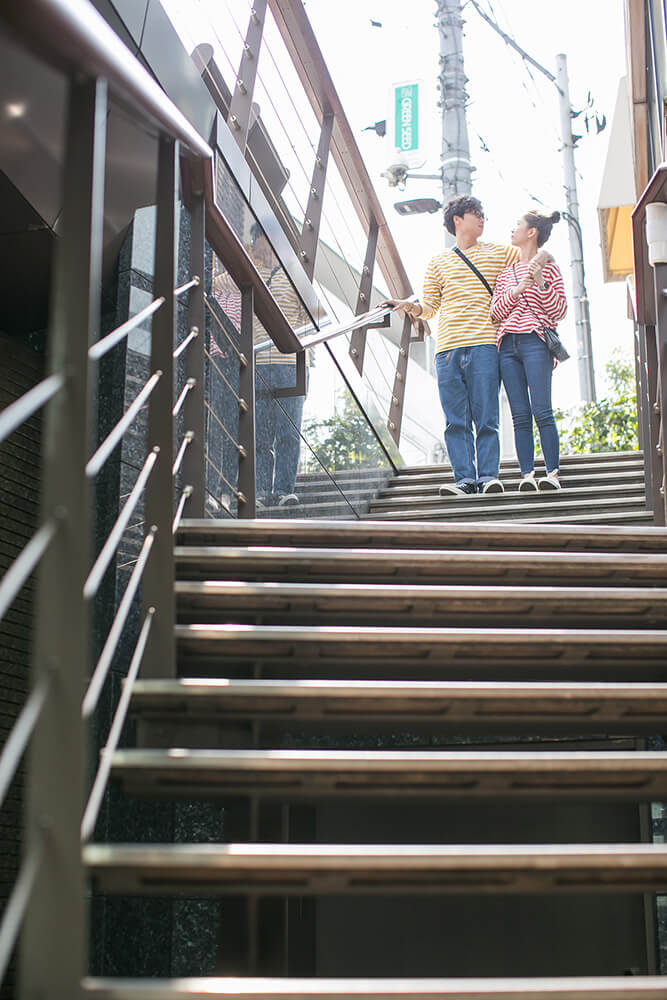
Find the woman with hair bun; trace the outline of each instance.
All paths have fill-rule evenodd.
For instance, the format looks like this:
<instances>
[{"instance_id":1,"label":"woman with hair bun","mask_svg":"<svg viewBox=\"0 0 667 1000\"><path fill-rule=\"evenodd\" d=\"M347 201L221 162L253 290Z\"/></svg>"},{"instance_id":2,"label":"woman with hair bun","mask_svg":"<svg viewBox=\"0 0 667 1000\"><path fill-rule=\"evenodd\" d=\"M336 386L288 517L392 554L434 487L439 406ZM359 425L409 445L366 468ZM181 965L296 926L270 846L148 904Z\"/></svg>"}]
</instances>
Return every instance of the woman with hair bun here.
<instances>
[{"instance_id":1,"label":"woman with hair bun","mask_svg":"<svg viewBox=\"0 0 667 1000\"><path fill-rule=\"evenodd\" d=\"M562 275L552 257L544 264L535 256L551 234L553 225L560 220L560 213L555 212L547 216L531 210L519 219L512 233L511 243L521 251L519 261L503 270L497 278L491 305L491 314L498 324L497 341L499 350L500 372L508 397L513 419L515 442L521 474L520 491L545 491L562 489L559 479L559 437L552 409L551 388L554 359L547 347L543 331L545 327L555 328L559 320L565 316L567 307ZM533 416L537 424L546 467L546 476L536 481L534 467Z\"/></svg>"}]
</instances>

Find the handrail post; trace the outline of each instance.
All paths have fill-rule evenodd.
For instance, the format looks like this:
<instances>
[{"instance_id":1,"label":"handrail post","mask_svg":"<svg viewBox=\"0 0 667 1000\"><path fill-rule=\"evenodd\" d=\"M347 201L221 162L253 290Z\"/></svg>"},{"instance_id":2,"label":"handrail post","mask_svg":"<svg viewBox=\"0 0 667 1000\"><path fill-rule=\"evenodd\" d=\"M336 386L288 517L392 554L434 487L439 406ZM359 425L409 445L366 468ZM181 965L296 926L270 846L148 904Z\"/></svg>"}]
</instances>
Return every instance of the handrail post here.
<instances>
[{"instance_id":1,"label":"handrail post","mask_svg":"<svg viewBox=\"0 0 667 1000\"><path fill-rule=\"evenodd\" d=\"M193 195L191 207L190 256L191 275L199 275L200 283L190 291L188 316L190 330L197 328L199 334L185 351L185 379L194 379L193 387L187 396L183 408L185 429L194 431L194 437L185 455L182 470L182 483L193 488L185 509L188 517L204 517L205 463L205 309L204 301L205 285L205 202L204 193Z\"/></svg>"},{"instance_id":2,"label":"handrail post","mask_svg":"<svg viewBox=\"0 0 667 1000\"><path fill-rule=\"evenodd\" d=\"M254 0L235 88L231 101L228 122L241 151L245 154L250 124L253 97L267 5L267 0Z\"/></svg>"},{"instance_id":3,"label":"handrail post","mask_svg":"<svg viewBox=\"0 0 667 1000\"><path fill-rule=\"evenodd\" d=\"M653 486L651 453L651 419L646 358L646 326L635 321L635 371L637 390L638 442L644 457L644 468L645 496L647 509L653 510Z\"/></svg>"},{"instance_id":4,"label":"handrail post","mask_svg":"<svg viewBox=\"0 0 667 1000\"><path fill-rule=\"evenodd\" d=\"M331 140L335 117L331 111L323 115L319 142L312 177L310 190L300 242L301 246L300 255L303 267L311 283L314 277L319 238L327 171Z\"/></svg>"},{"instance_id":5,"label":"handrail post","mask_svg":"<svg viewBox=\"0 0 667 1000\"><path fill-rule=\"evenodd\" d=\"M243 451L239 456L238 488L240 495L238 499L238 518L254 518L256 514L256 487L255 380L255 360L253 346L253 303L254 297L252 285L241 288L242 302L240 350L247 360L247 364L240 367L239 394L247 408L240 407L238 434L238 439Z\"/></svg>"},{"instance_id":6,"label":"handrail post","mask_svg":"<svg viewBox=\"0 0 667 1000\"><path fill-rule=\"evenodd\" d=\"M370 301L373 285L373 274L377 248L379 229L377 221L373 219L370 224L365 258L361 278L355 314L362 314L368 311L370 307ZM362 327L354 330L350 339L349 354L359 373L362 375L366 342L367 328Z\"/></svg>"},{"instance_id":7,"label":"handrail post","mask_svg":"<svg viewBox=\"0 0 667 1000\"><path fill-rule=\"evenodd\" d=\"M667 429L664 420L665 405L667 405L667 263L658 263L653 266L655 297L656 319L656 349L658 357L658 397L657 401L660 407L660 426L661 432L659 440L660 471L659 482L656 484L663 526L667 519L666 495L667 479L667 440L665 433ZM654 519L656 513L654 509Z\"/></svg>"},{"instance_id":8,"label":"handrail post","mask_svg":"<svg viewBox=\"0 0 667 1000\"><path fill-rule=\"evenodd\" d=\"M97 335L100 306L107 94L104 80L69 81L64 169L63 230L57 252L53 291L54 306L50 345L50 371L67 373L67 384L46 407L42 451L42 519L55 519L59 528L40 565L37 583L32 685L51 673L53 681L30 746L26 795L26 854L43 849L43 863L27 910L20 948L20 996L26 1000L36 997L79 997L86 960L87 928L84 873L81 861L80 828L84 799L86 753L81 705L88 664L89 615L82 591L88 568L90 513L85 468L91 437L88 348Z\"/></svg>"},{"instance_id":9,"label":"handrail post","mask_svg":"<svg viewBox=\"0 0 667 1000\"><path fill-rule=\"evenodd\" d=\"M659 396L660 382L656 327L652 325L645 325L645 337L647 368L648 396L648 412L650 429L649 440L649 452L645 459L651 464L652 500L652 507L655 526L664 526L664 510L661 496L659 492L662 475L662 468L661 459L658 451L660 438L661 420L661 405Z\"/></svg>"},{"instance_id":10,"label":"handrail post","mask_svg":"<svg viewBox=\"0 0 667 1000\"><path fill-rule=\"evenodd\" d=\"M155 616L142 673L146 677L175 677L175 645L174 634L175 612L172 524L174 505L174 486L172 472L174 453L174 421L173 416L175 313L174 291L176 272L176 207L178 186L178 142L162 135L159 140L154 295L165 297L165 302L154 318L151 341L151 372L162 371L162 377L151 397L148 419L148 448L159 447L159 457L147 487L145 506L145 535L149 534L154 526L157 530L152 552L146 567L142 592L144 614L155 607Z\"/></svg>"}]
</instances>

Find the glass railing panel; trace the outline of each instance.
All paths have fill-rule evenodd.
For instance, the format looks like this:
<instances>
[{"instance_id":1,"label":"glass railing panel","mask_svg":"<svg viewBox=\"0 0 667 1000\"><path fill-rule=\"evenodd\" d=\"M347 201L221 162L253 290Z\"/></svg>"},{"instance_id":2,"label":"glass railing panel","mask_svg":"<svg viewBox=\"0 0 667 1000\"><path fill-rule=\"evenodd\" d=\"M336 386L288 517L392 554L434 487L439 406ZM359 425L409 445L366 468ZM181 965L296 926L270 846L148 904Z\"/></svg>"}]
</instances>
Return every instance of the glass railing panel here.
<instances>
[{"instance_id":1,"label":"glass railing panel","mask_svg":"<svg viewBox=\"0 0 667 1000\"><path fill-rule=\"evenodd\" d=\"M243 4L227 3L223 0L214 6L202 3L191 3L185 4L180 0L160 0L160 1L187 51L191 53L200 45L211 46L214 59L228 89L233 92L243 52L247 22Z\"/></svg>"},{"instance_id":2,"label":"glass railing panel","mask_svg":"<svg viewBox=\"0 0 667 1000\"><path fill-rule=\"evenodd\" d=\"M257 420L256 429L257 451L257 489L263 505L257 510L260 517L296 517L357 519L367 513L371 499L392 473L391 463L339 370L334 357L325 344L309 350L307 397L275 398L271 390L288 381L290 372L278 372L276 366L266 364L257 366Z\"/></svg>"}]
</instances>

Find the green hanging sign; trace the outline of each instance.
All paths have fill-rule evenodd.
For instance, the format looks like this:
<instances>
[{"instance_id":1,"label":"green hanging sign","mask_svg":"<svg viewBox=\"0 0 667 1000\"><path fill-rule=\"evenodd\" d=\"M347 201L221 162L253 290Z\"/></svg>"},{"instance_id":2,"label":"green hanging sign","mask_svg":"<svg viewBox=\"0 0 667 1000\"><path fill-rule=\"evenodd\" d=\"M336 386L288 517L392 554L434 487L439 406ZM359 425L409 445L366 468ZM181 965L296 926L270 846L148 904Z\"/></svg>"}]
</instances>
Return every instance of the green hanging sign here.
<instances>
[{"instance_id":1,"label":"green hanging sign","mask_svg":"<svg viewBox=\"0 0 667 1000\"><path fill-rule=\"evenodd\" d=\"M418 95L419 87L417 83L396 85L394 91L394 129L396 149L406 153L416 151L419 146L419 116Z\"/></svg>"}]
</instances>

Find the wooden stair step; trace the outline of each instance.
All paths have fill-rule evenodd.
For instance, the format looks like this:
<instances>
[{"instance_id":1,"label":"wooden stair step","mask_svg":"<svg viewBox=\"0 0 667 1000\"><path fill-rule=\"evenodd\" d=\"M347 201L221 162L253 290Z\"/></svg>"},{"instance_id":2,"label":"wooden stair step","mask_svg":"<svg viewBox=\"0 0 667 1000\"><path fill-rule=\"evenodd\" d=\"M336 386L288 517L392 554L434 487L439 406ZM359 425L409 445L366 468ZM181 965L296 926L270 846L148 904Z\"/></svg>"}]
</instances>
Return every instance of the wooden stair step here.
<instances>
[{"instance_id":1,"label":"wooden stair step","mask_svg":"<svg viewBox=\"0 0 667 1000\"><path fill-rule=\"evenodd\" d=\"M596 463L592 465L584 462L578 462L561 465L561 474L563 478L580 477L600 477L621 475L644 476L644 462L640 459L622 462L608 461ZM401 470L387 480L387 489L399 486L425 486L455 481L450 467L432 467L430 471L421 471ZM513 480L519 482L521 475L518 464L514 463L500 463L499 478L504 482ZM537 478L546 474L544 463L537 462L535 470Z\"/></svg>"},{"instance_id":2,"label":"wooden stair step","mask_svg":"<svg viewBox=\"0 0 667 1000\"><path fill-rule=\"evenodd\" d=\"M451 499L437 498L423 506L410 501L405 504L398 503L390 509L379 509L372 503L367 517L377 516L389 521L395 518L412 519L423 517L457 520L462 518L486 520L501 519L513 520L535 516L553 518L568 515L594 513L599 517L605 514L614 514L619 512L645 511L644 496L583 499L574 491L546 494L534 494L535 500L519 500L520 494L489 496L456 497Z\"/></svg>"},{"instance_id":3,"label":"wooden stair step","mask_svg":"<svg viewBox=\"0 0 667 1000\"><path fill-rule=\"evenodd\" d=\"M177 578L254 580L255 579L332 581L346 579L356 582L423 583L455 584L504 582L571 585L576 586L592 582L613 586L653 585L661 587L667 578L667 553L544 552L427 550L291 548L287 551L279 547L177 546L175 552Z\"/></svg>"},{"instance_id":4,"label":"wooden stair step","mask_svg":"<svg viewBox=\"0 0 667 1000\"><path fill-rule=\"evenodd\" d=\"M598 503L640 498L643 503L644 486L643 482L630 482L622 485L608 486L583 486L574 488L568 484L564 484L562 491L546 493L541 491L523 493L516 490L496 493L440 496L437 491L412 495L398 495L382 496L369 502L371 511L379 513L383 510L420 508L436 504L446 510L460 508L464 505L475 511L477 507L495 506L499 508L520 505L570 504L574 501L589 501L594 499Z\"/></svg>"},{"instance_id":5,"label":"wooden stair step","mask_svg":"<svg viewBox=\"0 0 667 1000\"><path fill-rule=\"evenodd\" d=\"M546 673L567 666L603 666L606 670L622 668L656 668L663 677L667 664L667 632L662 630L498 628L403 628L356 626L272 626L227 624L217 625L176 625L175 632L180 656L187 659L246 662L287 663L302 668L307 665L320 669L334 663L354 664L357 669L370 665L381 669L392 664L405 668L416 666L453 670L484 666L528 666Z\"/></svg>"},{"instance_id":6,"label":"wooden stair step","mask_svg":"<svg viewBox=\"0 0 667 1000\"><path fill-rule=\"evenodd\" d=\"M100 891L125 895L211 896L229 894L292 895L371 894L546 893L663 893L667 891L667 846L660 844L506 845L370 845L199 843L195 844L92 844L83 848L83 862Z\"/></svg>"},{"instance_id":7,"label":"wooden stair step","mask_svg":"<svg viewBox=\"0 0 667 1000\"><path fill-rule=\"evenodd\" d=\"M471 751L463 749L451 751L216 750L179 748L160 750L117 750L112 761L112 776L121 781L126 794L196 798L245 796L277 798L288 801L301 798L391 796L406 798L486 798L590 800L657 801L667 798L667 753L650 751Z\"/></svg>"},{"instance_id":8,"label":"wooden stair step","mask_svg":"<svg viewBox=\"0 0 667 1000\"><path fill-rule=\"evenodd\" d=\"M622 465L627 464L643 463L643 453L637 449L632 451L602 452L564 455L560 456L560 468L565 469L577 464L586 467L596 467L607 464ZM403 476L419 475L437 472L448 473L451 469L450 465L416 465L400 469L398 475ZM519 468L516 459L510 458L500 461L500 469ZM544 468L544 460L539 456L534 464L537 470Z\"/></svg>"},{"instance_id":9,"label":"wooden stair step","mask_svg":"<svg viewBox=\"0 0 667 1000\"><path fill-rule=\"evenodd\" d=\"M665 1000L665 978L660 976L614 976L608 977L517 978L416 979L292 978L232 978L222 977L173 979L169 980L92 978L84 979L83 992L100 1000L210 1000L215 997L231 1000Z\"/></svg>"},{"instance_id":10,"label":"wooden stair step","mask_svg":"<svg viewBox=\"0 0 667 1000\"><path fill-rule=\"evenodd\" d=\"M256 718L271 720L326 720L371 718L381 720L422 720L461 726L475 723L516 725L528 721L535 727L549 723L573 723L588 730L642 731L659 732L667 717L667 683L599 683L439 681L286 680L213 678L209 679L185 678L174 680L137 680L133 690L131 706L134 713L175 722L182 719L225 720Z\"/></svg>"},{"instance_id":11,"label":"wooden stair step","mask_svg":"<svg viewBox=\"0 0 667 1000\"><path fill-rule=\"evenodd\" d=\"M524 524L454 524L437 521L406 525L381 522L351 522L307 520L288 520L277 523L260 520L234 520L184 519L179 526L177 540L181 546L187 544L223 546L229 544L235 547L247 545L314 547L340 550L348 548L445 549L486 550L490 549L571 552L667 552L667 529L651 527L631 528L620 527L566 528L554 524L537 529Z\"/></svg>"},{"instance_id":12,"label":"wooden stair step","mask_svg":"<svg viewBox=\"0 0 667 1000\"><path fill-rule=\"evenodd\" d=\"M628 468L621 471L601 472L593 474L584 472L576 473L569 472L566 477L562 475L561 480L564 490L604 486L608 487L632 485L644 486L643 469ZM378 491L377 501L391 499L433 496L438 496L439 486L445 483L454 483L453 476L430 479L422 482L413 483L410 479L406 482L400 479L390 480L387 485ZM500 478L505 488L505 496L518 494L523 499L531 494L518 493L518 487L522 477L518 474L501 474Z\"/></svg>"},{"instance_id":13,"label":"wooden stair step","mask_svg":"<svg viewBox=\"0 0 667 1000\"><path fill-rule=\"evenodd\" d=\"M667 621L667 588L557 587L436 585L292 583L217 581L177 581L175 588L179 622L247 621L261 614L263 623L304 622L305 617L324 623L335 619L345 623L364 621L380 624L384 621L396 624L405 618L407 624L468 624L481 619L487 623L505 625L575 623L605 624L612 619L616 627L636 624L664 626Z\"/></svg>"}]
</instances>

